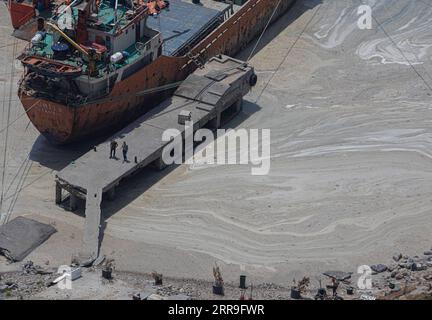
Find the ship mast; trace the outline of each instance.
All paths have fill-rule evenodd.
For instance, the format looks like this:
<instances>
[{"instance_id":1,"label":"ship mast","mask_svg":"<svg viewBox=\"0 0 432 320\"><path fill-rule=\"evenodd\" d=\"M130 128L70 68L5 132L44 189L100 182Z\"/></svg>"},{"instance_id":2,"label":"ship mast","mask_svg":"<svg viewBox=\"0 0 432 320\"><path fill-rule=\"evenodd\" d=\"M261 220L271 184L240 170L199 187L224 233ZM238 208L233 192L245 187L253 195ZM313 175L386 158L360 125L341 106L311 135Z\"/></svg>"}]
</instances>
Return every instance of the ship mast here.
<instances>
[{"instance_id":1,"label":"ship mast","mask_svg":"<svg viewBox=\"0 0 432 320\"><path fill-rule=\"evenodd\" d=\"M116 0L115 3L114 19L114 23L116 29L117 26L117 12L118 4L118 0Z\"/></svg>"}]
</instances>

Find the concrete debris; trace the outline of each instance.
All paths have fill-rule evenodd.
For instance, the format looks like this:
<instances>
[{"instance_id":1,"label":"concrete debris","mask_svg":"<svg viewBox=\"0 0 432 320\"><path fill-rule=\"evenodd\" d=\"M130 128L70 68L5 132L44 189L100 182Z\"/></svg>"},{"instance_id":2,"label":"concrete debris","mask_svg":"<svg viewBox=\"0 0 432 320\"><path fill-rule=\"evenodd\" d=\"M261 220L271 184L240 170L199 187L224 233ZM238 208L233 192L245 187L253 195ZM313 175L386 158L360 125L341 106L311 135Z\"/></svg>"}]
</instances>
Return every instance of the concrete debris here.
<instances>
[{"instance_id":1,"label":"concrete debris","mask_svg":"<svg viewBox=\"0 0 432 320\"><path fill-rule=\"evenodd\" d=\"M154 294L154 292L147 291L143 292L137 293L133 295L133 300L147 300L150 295Z\"/></svg>"},{"instance_id":2,"label":"concrete debris","mask_svg":"<svg viewBox=\"0 0 432 320\"><path fill-rule=\"evenodd\" d=\"M55 271L45 269L37 265L33 265L35 264L31 261L28 261L22 265L22 272L25 274L43 274L51 274Z\"/></svg>"},{"instance_id":3,"label":"concrete debris","mask_svg":"<svg viewBox=\"0 0 432 320\"><path fill-rule=\"evenodd\" d=\"M52 282L56 274L27 273L17 272L7 272L2 274L2 278L0 281L0 294L2 294L5 299L11 298L30 297L46 289Z\"/></svg>"}]
</instances>

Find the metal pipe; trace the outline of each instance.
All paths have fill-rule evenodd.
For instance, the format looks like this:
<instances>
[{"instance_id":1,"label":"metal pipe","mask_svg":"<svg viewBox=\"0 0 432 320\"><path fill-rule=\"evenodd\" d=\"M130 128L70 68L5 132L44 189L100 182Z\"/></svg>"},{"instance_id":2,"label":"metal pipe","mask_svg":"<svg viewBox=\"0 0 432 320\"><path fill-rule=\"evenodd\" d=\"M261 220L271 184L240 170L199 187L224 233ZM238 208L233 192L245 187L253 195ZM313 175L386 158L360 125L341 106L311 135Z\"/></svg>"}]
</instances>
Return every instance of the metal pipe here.
<instances>
[{"instance_id":1,"label":"metal pipe","mask_svg":"<svg viewBox=\"0 0 432 320\"><path fill-rule=\"evenodd\" d=\"M89 57L89 53L80 46L73 40L68 36L60 29L55 24L48 22L47 23L48 27L49 26L59 33L64 38L74 47L83 54L87 57Z\"/></svg>"},{"instance_id":2,"label":"metal pipe","mask_svg":"<svg viewBox=\"0 0 432 320\"><path fill-rule=\"evenodd\" d=\"M56 17L62 14L77 2L79 0L74 0L74 1L61 11L59 12L53 17L52 18Z\"/></svg>"},{"instance_id":3,"label":"metal pipe","mask_svg":"<svg viewBox=\"0 0 432 320\"><path fill-rule=\"evenodd\" d=\"M114 16L115 14L114 19L114 23L116 27L117 24L117 12L118 4L118 0L116 0L115 3L115 11Z\"/></svg>"}]
</instances>

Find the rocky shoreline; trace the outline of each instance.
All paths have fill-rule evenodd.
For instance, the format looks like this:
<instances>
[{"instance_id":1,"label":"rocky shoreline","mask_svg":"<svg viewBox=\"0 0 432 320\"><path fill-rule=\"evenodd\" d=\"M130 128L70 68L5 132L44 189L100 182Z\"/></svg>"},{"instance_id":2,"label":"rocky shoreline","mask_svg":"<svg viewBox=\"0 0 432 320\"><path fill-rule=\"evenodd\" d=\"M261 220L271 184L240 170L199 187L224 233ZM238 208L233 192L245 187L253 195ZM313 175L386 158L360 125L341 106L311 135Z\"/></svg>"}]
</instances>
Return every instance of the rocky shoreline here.
<instances>
[{"instance_id":1,"label":"rocky shoreline","mask_svg":"<svg viewBox=\"0 0 432 320\"><path fill-rule=\"evenodd\" d=\"M121 296L112 296L113 299L166 300L177 300L196 299L201 300L240 299L269 300L310 299L333 300L381 300L432 299L432 248L420 255L409 256L398 253L394 255L387 264L380 263L370 266L371 273L358 274L354 272L336 271L328 271L319 276L315 275L312 279L320 279L312 282L307 274L297 285L287 287L269 283L254 285L248 284L248 289L240 289L238 284L228 283L224 285L225 296L214 295L211 290L213 282L209 281L173 278L164 278L163 285L155 285L151 274L141 274L118 271L113 271L113 278L109 280L102 278L101 273L103 267L82 268L82 277L79 281L80 290L86 291L87 279L96 279L96 293L93 299L106 298L110 291L116 292L116 287L122 287L125 294ZM0 273L0 299L78 299L81 297L71 295L65 291L54 289L53 280L58 277L56 268L42 268L29 261L21 265L21 270ZM362 289L360 285L368 279L371 280L372 287Z\"/></svg>"}]
</instances>

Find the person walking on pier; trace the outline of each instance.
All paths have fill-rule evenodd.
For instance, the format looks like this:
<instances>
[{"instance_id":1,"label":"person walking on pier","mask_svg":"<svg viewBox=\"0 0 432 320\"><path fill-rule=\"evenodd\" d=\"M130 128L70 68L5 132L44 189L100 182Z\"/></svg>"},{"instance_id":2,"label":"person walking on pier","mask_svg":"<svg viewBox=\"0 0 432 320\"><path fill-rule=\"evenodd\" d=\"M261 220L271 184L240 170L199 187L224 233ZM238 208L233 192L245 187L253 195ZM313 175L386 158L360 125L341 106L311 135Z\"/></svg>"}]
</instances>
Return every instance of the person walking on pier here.
<instances>
[{"instance_id":1,"label":"person walking on pier","mask_svg":"<svg viewBox=\"0 0 432 320\"><path fill-rule=\"evenodd\" d=\"M116 158L116 151L118 144L115 140L112 140L110 144L110 159L115 158Z\"/></svg>"},{"instance_id":2,"label":"person walking on pier","mask_svg":"<svg viewBox=\"0 0 432 320\"><path fill-rule=\"evenodd\" d=\"M124 141L122 145L123 158L123 162L128 162L127 155L128 150L128 146L125 141Z\"/></svg>"}]
</instances>

